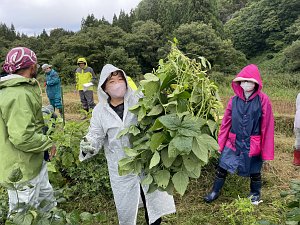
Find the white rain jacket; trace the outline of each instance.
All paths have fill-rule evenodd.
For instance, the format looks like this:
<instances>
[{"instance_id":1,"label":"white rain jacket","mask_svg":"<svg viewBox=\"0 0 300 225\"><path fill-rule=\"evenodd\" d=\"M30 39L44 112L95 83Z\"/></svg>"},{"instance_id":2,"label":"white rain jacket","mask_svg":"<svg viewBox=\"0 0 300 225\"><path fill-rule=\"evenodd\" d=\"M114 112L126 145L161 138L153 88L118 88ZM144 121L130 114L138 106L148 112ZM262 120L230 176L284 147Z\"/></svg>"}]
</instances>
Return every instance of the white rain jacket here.
<instances>
[{"instance_id":1,"label":"white rain jacket","mask_svg":"<svg viewBox=\"0 0 300 225\"><path fill-rule=\"evenodd\" d=\"M300 92L297 96L296 101L296 112L294 120L294 128L300 128Z\"/></svg>"},{"instance_id":2,"label":"white rain jacket","mask_svg":"<svg viewBox=\"0 0 300 225\"><path fill-rule=\"evenodd\" d=\"M294 126L295 142L295 146L294 144L295 149L300 150L300 92L297 96L296 101L296 111L294 121Z\"/></svg>"},{"instance_id":3,"label":"white rain jacket","mask_svg":"<svg viewBox=\"0 0 300 225\"><path fill-rule=\"evenodd\" d=\"M128 111L128 108L136 104L141 96L132 91L129 85L124 98L124 109L123 120L121 120L114 110L110 107L107 101L108 96L101 87L112 71L121 70L110 64L106 64L103 68L101 72L98 88L98 96L99 102L94 109L92 116L88 133L86 136L87 140L96 148L96 152L92 155L88 154L84 157L80 151L79 159L82 161L93 156L98 153L103 145L108 165L111 185L118 214L119 224L122 225L135 225L136 221L140 195L140 183L141 179L138 175L132 174L123 176L119 176L118 171L118 161L127 156L126 155L123 150L124 147L131 147L128 136L126 135L118 139L117 136L121 130L137 122L137 119L135 115ZM166 192L156 191L150 194L147 194L147 187L143 186L146 200L146 204L149 216L149 222L150 224L156 221L157 219L166 214L175 213L175 205L173 197ZM123 71L124 75L127 80L125 72Z\"/></svg>"}]
</instances>

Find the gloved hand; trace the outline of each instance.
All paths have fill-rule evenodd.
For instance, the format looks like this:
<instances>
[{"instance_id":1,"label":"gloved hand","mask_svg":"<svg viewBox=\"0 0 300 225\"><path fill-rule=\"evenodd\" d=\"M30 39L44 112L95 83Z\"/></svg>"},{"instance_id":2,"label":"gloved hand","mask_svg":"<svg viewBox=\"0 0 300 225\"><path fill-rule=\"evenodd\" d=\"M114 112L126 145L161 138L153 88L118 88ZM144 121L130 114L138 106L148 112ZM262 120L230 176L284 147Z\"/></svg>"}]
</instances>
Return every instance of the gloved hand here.
<instances>
[{"instance_id":1,"label":"gloved hand","mask_svg":"<svg viewBox=\"0 0 300 225\"><path fill-rule=\"evenodd\" d=\"M85 154L94 154L96 150L88 140L85 137L81 140L80 145L80 150Z\"/></svg>"},{"instance_id":2,"label":"gloved hand","mask_svg":"<svg viewBox=\"0 0 300 225\"><path fill-rule=\"evenodd\" d=\"M44 87L48 86L47 85L46 81L45 83L44 81Z\"/></svg>"}]
</instances>

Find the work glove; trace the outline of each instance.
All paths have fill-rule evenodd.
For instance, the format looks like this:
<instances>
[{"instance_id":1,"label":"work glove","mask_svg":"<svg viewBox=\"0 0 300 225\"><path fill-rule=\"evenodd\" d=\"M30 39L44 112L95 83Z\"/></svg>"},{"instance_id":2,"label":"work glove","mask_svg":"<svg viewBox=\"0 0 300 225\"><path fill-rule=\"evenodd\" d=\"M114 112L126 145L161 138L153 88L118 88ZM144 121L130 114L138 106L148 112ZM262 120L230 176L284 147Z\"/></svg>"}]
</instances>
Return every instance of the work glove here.
<instances>
[{"instance_id":1,"label":"work glove","mask_svg":"<svg viewBox=\"0 0 300 225\"><path fill-rule=\"evenodd\" d=\"M89 154L94 154L96 150L95 147L92 146L92 142L91 144L85 137L81 140L80 145L80 149L84 155Z\"/></svg>"}]
</instances>

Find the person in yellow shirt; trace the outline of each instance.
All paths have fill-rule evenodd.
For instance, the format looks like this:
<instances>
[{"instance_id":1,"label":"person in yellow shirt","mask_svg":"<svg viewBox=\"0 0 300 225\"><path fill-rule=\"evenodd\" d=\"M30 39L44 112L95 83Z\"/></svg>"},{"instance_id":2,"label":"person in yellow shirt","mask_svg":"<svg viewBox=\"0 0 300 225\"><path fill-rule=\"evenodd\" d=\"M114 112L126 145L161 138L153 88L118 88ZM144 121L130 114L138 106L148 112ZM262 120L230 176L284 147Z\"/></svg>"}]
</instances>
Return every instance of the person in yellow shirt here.
<instances>
[{"instance_id":1,"label":"person in yellow shirt","mask_svg":"<svg viewBox=\"0 0 300 225\"><path fill-rule=\"evenodd\" d=\"M95 105L93 97L93 84L96 83L96 76L92 68L87 65L87 62L85 58L78 58L77 63L78 67L75 72L76 82L76 88L79 92L80 98L82 105L83 109L87 111L87 112L95 107ZM87 117L85 117L81 119L85 119Z\"/></svg>"}]
</instances>

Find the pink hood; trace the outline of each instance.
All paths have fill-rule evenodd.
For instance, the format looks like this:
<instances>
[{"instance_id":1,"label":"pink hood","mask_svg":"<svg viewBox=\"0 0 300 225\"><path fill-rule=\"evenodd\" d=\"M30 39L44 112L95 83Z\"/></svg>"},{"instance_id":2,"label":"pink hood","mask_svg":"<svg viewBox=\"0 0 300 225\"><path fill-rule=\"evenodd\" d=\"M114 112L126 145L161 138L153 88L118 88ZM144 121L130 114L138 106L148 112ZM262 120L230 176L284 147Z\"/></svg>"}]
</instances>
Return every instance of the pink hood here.
<instances>
[{"instance_id":1,"label":"pink hood","mask_svg":"<svg viewBox=\"0 0 300 225\"><path fill-rule=\"evenodd\" d=\"M232 82L232 88L236 95L244 100L245 100L243 92L243 90L240 85L240 81L247 80L249 80L255 82L257 85L258 83L258 90L249 98L251 99L255 97L261 90L263 86L259 70L257 66L253 64L250 64L245 67L240 71Z\"/></svg>"}]
</instances>

